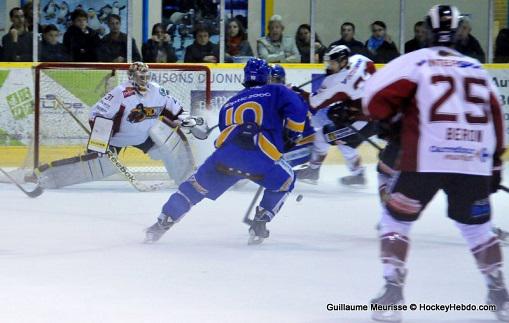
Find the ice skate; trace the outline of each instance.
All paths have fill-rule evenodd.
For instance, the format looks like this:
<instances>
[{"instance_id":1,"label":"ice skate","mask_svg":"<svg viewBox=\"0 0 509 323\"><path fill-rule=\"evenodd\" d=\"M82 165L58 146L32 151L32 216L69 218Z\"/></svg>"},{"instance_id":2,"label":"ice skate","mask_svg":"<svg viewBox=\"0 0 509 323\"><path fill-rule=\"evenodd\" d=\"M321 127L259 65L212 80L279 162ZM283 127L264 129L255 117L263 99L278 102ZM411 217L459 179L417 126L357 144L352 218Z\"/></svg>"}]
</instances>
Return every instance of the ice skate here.
<instances>
[{"instance_id":1,"label":"ice skate","mask_svg":"<svg viewBox=\"0 0 509 323\"><path fill-rule=\"evenodd\" d=\"M258 207L257 208L255 218L251 222L249 230L249 234L250 236L248 241L248 245L254 245L261 244L265 239L269 237L270 231L266 229L266 224L270 218L264 214L269 211L267 211L262 208Z\"/></svg>"},{"instance_id":2,"label":"ice skate","mask_svg":"<svg viewBox=\"0 0 509 323\"><path fill-rule=\"evenodd\" d=\"M399 273L395 279L390 278L386 278L386 284L382 289L378 296L370 301L371 304L376 304L379 310L372 312L372 319L376 321L385 322L401 322L402 319L401 312L394 309L393 306L404 305L403 292L402 294L404 275Z\"/></svg>"},{"instance_id":3,"label":"ice skate","mask_svg":"<svg viewBox=\"0 0 509 323\"><path fill-rule=\"evenodd\" d=\"M503 281L502 275L501 271L490 276L491 282L488 286L487 304L496 306L495 314L498 320L505 322L509 322L509 295Z\"/></svg>"},{"instance_id":4,"label":"ice skate","mask_svg":"<svg viewBox=\"0 0 509 323\"><path fill-rule=\"evenodd\" d=\"M366 183L366 179L364 175L364 172L362 172L356 175L351 175L343 177L339 180L342 185L355 187L356 186L364 186Z\"/></svg>"},{"instance_id":5,"label":"ice skate","mask_svg":"<svg viewBox=\"0 0 509 323\"><path fill-rule=\"evenodd\" d=\"M495 227L494 226L493 231L497 236L499 240L502 244L509 244L509 232L504 230L499 227Z\"/></svg>"},{"instance_id":6,"label":"ice skate","mask_svg":"<svg viewBox=\"0 0 509 323\"><path fill-rule=\"evenodd\" d=\"M164 219L158 218L157 222L152 225L145 230L146 235L145 238L144 243L150 244L158 241L174 224L174 223L168 216L167 219ZM167 220L170 219L169 221Z\"/></svg>"},{"instance_id":7,"label":"ice skate","mask_svg":"<svg viewBox=\"0 0 509 323\"><path fill-rule=\"evenodd\" d=\"M319 178L319 174L320 168L311 168L309 165L308 167L298 170L295 171L295 172L297 179L303 182L315 185L317 185Z\"/></svg>"}]
</instances>

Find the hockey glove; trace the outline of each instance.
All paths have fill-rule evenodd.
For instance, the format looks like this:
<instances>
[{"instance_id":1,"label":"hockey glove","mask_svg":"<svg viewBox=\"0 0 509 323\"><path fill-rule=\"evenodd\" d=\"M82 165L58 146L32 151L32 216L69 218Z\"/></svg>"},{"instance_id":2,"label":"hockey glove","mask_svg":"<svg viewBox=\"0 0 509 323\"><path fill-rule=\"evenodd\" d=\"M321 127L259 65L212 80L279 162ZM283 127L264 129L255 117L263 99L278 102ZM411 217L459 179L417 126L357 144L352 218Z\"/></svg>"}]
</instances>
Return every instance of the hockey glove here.
<instances>
[{"instance_id":1,"label":"hockey glove","mask_svg":"<svg viewBox=\"0 0 509 323\"><path fill-rule=\"evenodd\" d=\"M351 124L356 121L361 120L363 117L362 111L353 106L349 106L343 103L339 103L331 107L330 107L327 113L328 118L332 121L337 125Z\"/></svg>"},{"instance_id":2,"label":"hockey glove","mask_svg":"<svg viewBox=\"0 0 509 323\"><path fill-rule=\"evenodd\" d=\"M491 182L490 192L495 194L498 190L500 186L501 182L501 170L499 169L495 169L492 171Z\"/></svg>"},{"instance_id":3,"label":"hockey glove","mask_svg":"<svg viewBox=\"0 0 509 323\"><path fill-rule=\"evenodd\" d=\"M291 90L300 95L304 101L308 104L309 104L309 101L310 93L306 91L301 88L296 86L292 86Z\"/></svg>"},{"instance_id":4,"label":"hockey glove","mask_svg":"<svg viewBox=\"0 0 509 323\"><path fill-rule=\"evenodd\" d=\"M290 151L293 147L295 147L298 142L302 138L302 134L286 129L284 133L284 139L283 137L284 143L284 151L286 152Z\"/></svg>"},{"instance_id":5,"label":"hockey glove","mask_svg":"<svg viewBox=\"0 0 509 323\"><path fill-rule=\"evenodd\" d=\"M206 122L201 123L203 124L196 123L198 124L190 129L191 134L196 138L200 140L204 140L208 138L209 132L210 134L209 128Z\"/></svg>"},{"instance_id":6,"label":"hockey glove","mask_svg":"<svg viewBox=\"0 0 509 323\"><path fill-rule=\"evenodd\" d=\"M381 139L385 140L390 141L390 140L399 141L402 124L400 120L399 120L394 123L393 123L388 120L381 120L377 122L378 130L378 137Z\"/></svg>"}]
</instances>

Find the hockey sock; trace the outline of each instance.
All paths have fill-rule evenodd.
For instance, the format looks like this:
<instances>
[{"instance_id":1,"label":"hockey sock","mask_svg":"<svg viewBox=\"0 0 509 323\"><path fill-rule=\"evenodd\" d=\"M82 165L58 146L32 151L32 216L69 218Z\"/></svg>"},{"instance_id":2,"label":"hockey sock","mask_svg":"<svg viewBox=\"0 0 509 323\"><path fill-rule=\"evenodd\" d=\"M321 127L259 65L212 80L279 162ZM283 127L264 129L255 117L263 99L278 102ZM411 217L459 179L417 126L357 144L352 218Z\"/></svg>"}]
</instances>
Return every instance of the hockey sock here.
<instances>
[{"instance_id":1,"label":"hockey sock","mask_svg":"<svg viewBox=\"0 0 509 323\"><path fill-rule=\"evenodd\" d=\"M498 237L493 233L492 229L491 220L483 224L469 225L456 222L457 227L459 228L463 236L467 242L476 261L478 268L484 276L488 286L503 285L499 287L504 288L504 282L501 271L502 265L502 255Z\"/></svg>"},{"instance_id":2,"label":"hockey sock","mask_svg":"<svg viewBox=\"0 0 509 323\"><path fill-rule=\"evenodd\" d=\"M312 169L319 169L321 166L327 155L321 155L313 151L312 154L309 166Z\"/></svg>"},{"instance_id":3,"label":"hockey sock","mask_svg":"<svg viewBox=\"0 0 509 323\"><path fill-rule=\"evenodd\" d=\"M396 232L390 232L380 236L381 256L383 266L384 278L391 280L399 280L398 277L405 273L405 265L409 242L409 238Z\"/></svg>"}]
</instances>

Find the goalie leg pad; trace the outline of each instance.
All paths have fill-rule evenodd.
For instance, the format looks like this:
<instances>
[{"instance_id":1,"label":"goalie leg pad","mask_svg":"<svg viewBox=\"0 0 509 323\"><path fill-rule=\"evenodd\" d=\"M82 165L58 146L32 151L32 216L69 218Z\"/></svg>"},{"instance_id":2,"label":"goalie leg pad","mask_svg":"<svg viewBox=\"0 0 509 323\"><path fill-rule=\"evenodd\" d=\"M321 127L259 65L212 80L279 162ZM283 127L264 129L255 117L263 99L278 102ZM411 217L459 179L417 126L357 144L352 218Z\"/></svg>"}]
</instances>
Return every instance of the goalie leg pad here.
<instances>
[{"instance_id":1,"label":"goalie leg pad","mask_svg":"<svg viewBox=\"0 0 509 323\"><path fill-rule=\"evenodd\" d=\"M190 146L184 134L177 128L172 128L162 121L158 121L149 131L151 138L155 145L148 152L149 156L155 160L162 160L169 175L177 184L181 183L192 174L195 169L195 163Z\"/></svg>"},{"instance_id":2,"label":"goalie leg pad","mask_svg":"<svg viewBox=\"0 0 509 323\"><path fill-rule=\"evenodd\" d=\"M56 161L46 165L39 167L39 171L36 170L37 177L42 187L52 189L99 180L117 173L116 169L111 163L106 156L99 157L98 153L88 153L83 155Z\"/></svg>"}]
</instances>

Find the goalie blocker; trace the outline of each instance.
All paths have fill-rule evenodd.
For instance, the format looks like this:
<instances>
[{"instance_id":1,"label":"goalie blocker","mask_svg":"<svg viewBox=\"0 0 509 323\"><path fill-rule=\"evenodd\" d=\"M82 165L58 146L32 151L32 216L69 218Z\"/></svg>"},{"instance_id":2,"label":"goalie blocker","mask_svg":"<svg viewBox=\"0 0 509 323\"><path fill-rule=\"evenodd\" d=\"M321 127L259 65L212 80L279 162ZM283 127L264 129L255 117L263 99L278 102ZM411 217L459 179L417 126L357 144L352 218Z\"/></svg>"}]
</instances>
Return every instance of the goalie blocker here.
<instances>
[{"instance_id":1,"label":"goalie blocker","mask_svg":"<svg viewBox=\"0 0 509 323\"><path fill-rule=\"evenodd\" d=\"M123 147L108 146L112 131L113 124L112 120L96 116L90 138L87 146L88 152L81 155L56 161L40 166L33 171L36 178L30 177L26 181L38 181L42 187L51 189L100 180L117 173L117 169L104 154L108 148L117 154ZM187 138L178 125L191 128L191 133L199 139L207 139L206 123L200 118L189 118L181 122L172 121L162 116L149 130L149 138L143 143L134 147L141 150L152 159L162 161L170 177L178 184L188 178L196 168L194 158Z\"/></svg>"}]
</instances>

